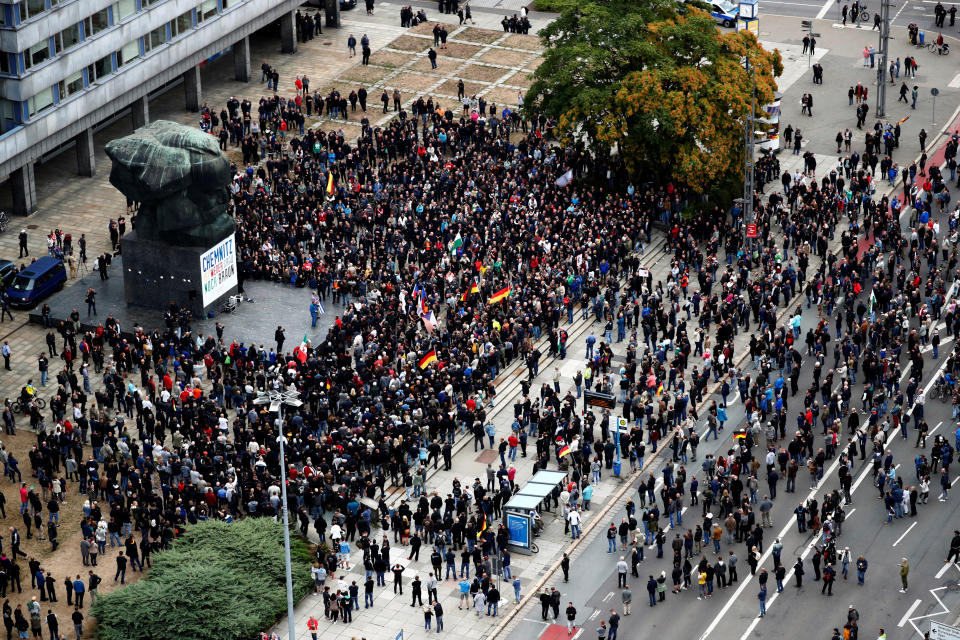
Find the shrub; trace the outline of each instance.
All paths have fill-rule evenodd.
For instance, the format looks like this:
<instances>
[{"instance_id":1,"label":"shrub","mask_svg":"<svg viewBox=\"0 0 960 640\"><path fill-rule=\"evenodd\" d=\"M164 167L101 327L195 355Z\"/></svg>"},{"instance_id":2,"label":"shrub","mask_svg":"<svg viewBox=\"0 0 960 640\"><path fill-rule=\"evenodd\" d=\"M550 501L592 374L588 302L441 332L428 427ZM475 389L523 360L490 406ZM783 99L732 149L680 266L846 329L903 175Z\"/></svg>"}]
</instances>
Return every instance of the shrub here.
<instances>
[{"instance_id":1,"label":"shrub","mask_svg":"<svg viewBox=\"0 0 960 640\"><path fill-rule=\"evenodd\" d=\"M533 4L533 8L535 11L554 12L560 12L563 8L573 0L534 0Z\"/></svg>"},{"instance_id":2,"label":"shrub","mask_svg":"<svg viewBox=\"0 0 960 640\"><path fill-rule=\"evenodd\" d=\"M229 524L217 521L209 521L193 526L167 550L156 554L147 577L139 582L99 598L91 610L98 623L97 635L102 640L172 640L187 637L198 640L248 640L270 626L286 613L285 579L282 538L282 525L270 519L252 518ZM293 536L291 546L295 599L300 599L312 589L310 570L312 555L305 542Z\"/></svg>"}]
</instances>

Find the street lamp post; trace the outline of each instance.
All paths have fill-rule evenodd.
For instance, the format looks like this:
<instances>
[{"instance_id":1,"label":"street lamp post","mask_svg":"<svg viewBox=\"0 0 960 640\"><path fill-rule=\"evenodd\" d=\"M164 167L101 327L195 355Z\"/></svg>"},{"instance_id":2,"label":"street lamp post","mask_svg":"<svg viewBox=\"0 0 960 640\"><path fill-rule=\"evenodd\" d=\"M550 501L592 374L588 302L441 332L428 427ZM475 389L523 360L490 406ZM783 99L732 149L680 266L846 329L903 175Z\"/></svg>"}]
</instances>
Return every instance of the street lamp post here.
<instances>
[{"instance_id":1,"label":"street lamp post","mask_svg":"<svg viewBox=\"0 0 960 640\"><path fill-rule=\"evenodd\" d=\"M289 640L296 640L294 610L292 572L290 548L289 514L286 483L285 444L283 410L284 406L300 407L303 403L298 398L299 392L270 390L265 392L258 392L258 397L254 400L254 404L262 405L269 403L269 412L277 412L280 432L278 439L280 451L282 510L287 605L288 627L288 634Z\"/></svg>"}]
</instances>

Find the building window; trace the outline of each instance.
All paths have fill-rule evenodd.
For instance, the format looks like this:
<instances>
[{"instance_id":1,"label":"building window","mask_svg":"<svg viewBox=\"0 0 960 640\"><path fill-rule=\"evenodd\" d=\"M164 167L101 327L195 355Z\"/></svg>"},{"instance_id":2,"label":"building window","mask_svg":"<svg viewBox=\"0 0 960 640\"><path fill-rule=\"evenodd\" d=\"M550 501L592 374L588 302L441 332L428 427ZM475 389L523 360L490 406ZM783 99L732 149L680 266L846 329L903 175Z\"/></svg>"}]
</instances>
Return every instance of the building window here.
<instances>
[{"instance_id":1,"label":"building window","mask_svg":"<svg viewBox=\"0 0 960 640\"><path fill-rule=\"evenodd\" d=\"M5 133L18 126L16 115L16 110L17 106L15 102L8 99L0 98L0 133Z\"/></svg>"},{"instance_id":2,"label":"building window","mask_svg":"<svg viewBox=\"0 0 960 640\"><path fill-rule=\"evenodd\" d=\"M144 38L144 47L145 51L149 51L161 45L166 42L167 39L166 24L152 31L146 36Z\"/></svg>"},{"instance_id":3,"label":"building window","mask_svg":"<svg viewBox=\"0 0 960 640\"><path fill-rule=\"evenodd\" d=\"M84 86L82 69L69 76L63 81L61 82L60 93L60 97L61 101L67 97L79 92L83 90Z\"/></svg>"},{"instance_id":4,"label":"building window","mask_svg":"<svg viewBox=\"0 0 960 640\"><path fill-rule=\"evenodd\" d=\"M171 26L172 36L175 38L185 33L193 27L193 11L191 10L179 15L176 20L172 22Z\"/></svg>"},{"instance_id":5,"label":"building window","mask_svg":"<svg viewBox=\"0 0 960 640\"><path fill-rule=\"evenodd\" d=\"M117 54L117 64L118 68L122 66L130 63L140 57L139 39L138 39L126 44Z\"/></svg>"},{"instance_id":6,"label":"building window","mask_svg":"<svg viewBox=\"0 0 960 640\"><path fill-rule=\"evenodd\" d=\"M197 14L197 19L198 23L213 17L217 14L217 0L206 0L198 7Z\"/></svg>"},{"instance_id":7,"label":"building window","mask_svg":"<svg viewBox=\"0 0 960 640\"><path fill-rule=\"evenodd\" d=\"M109 26L109 18L108 9L103 9L84 20L85 36L90 37L99 33Z\"/></svg>"},{"instance_id":8,"label":"building window","mask_svg":"<svg viewBox=\"0 0 960 640\"><path fill-rule=\"evenodd\" d=\"M77 44L81 41L80 30L79 24L75 24L70 27L62 31L54 36L55 50L58 54L63 51L69 49Z\"/></svg>"},{"instance_id":9,"label":"building window","mask_svg":"<svg viewBox=\"0 0 960 640\"><path fill-rule=\"evenodd\" d=\"M31 117L53 106L54 102L54 87L49 88L44 90L32 97L28 101L28 112L30 117Z\"/></svg>"},{"instance_id":10,"label":"building window","mask_svg":"<svg viewBox=\"0 0 960 640\"><path fill-rule=\"evenodd\" d=\"M18 3L20 10L20 17L21 21L25 21L42 13L46 10L46 4L45 0L22 0Z\"/></svg>"},{"instance_id":11,"label":"building window","mask_svg":"<svg viewBox=\"0 0 960 640\"><path fill-rule=\"evenodd\" d=\"M120 1L114 4L114 22L117 23L132 15L137 12L136 0L118 0Z\"/></svg>"},{"instance_id":12,"label":"building window","mask_svg":"<svg viewBox=\"0 0 960 640\"><path fill-rule=\"evenodd\" d=\"M107 55L88 67L89 78L91 83L99 80L113 73L112 63L110 55Z\"/></svg>"},{"instance_id":13,"label":"building window","mask_svg":"<svg viewBox=\"0 0 960 640\"><path fill-rule=\"evenodd\" d=\"M12 74L11 55L5 52L0 52L0 73L5 74Z\"/></svg>"},{"instance_id":14,"label":"building window","mask_svg":"<svg viewBox=\"0 0 960 640\"><path fill-rule=\"evenodd\" d=\"M24 63L25 69L29 69L44 62L50 58L49 40L45 39L30 48L25 52L24 59Z\"/></svg>"}]
</instances>

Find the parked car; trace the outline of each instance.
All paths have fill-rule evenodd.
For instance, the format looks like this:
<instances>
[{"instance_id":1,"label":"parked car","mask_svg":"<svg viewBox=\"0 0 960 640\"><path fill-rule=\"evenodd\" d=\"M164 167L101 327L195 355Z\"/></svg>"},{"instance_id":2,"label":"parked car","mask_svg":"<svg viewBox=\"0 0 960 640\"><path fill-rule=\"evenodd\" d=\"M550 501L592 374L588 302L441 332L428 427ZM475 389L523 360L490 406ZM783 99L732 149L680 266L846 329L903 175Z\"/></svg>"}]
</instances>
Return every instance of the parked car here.
<instances>
[{"instance_id":1,"label":"parked car","mask_svg":"<svg viewBox=\"0 0 960 640\"><path fill-rule=\"evenodd\" d=\"M66 271L61 260L51 257L43 257L28 266L14 277L13 281L7 288L7 295L11 305L26 307L33 307L54 292L63 288L67 278Z\"/></svg>"},{"instance_id":2,"label":"parked car","mask_svg":"<svg viewBox=\"0 0 960 640\"><path fill-rule=\"evenodd\" d=\"M716 0L710 4L710 11L711 15L720 24L725 27L735 27L739 11L738 6L725 0Z\"/></svg>"},{"instance_id":3,"label":"parked car","mask_svg":"<svg viewBox=\"0 0 960 640\"><path fill-rule=\"evenodd\" d=\"M7 260L0 260L0 285L5 290L8 285L10 284L17 272L17 268L14 262Z\"/></svg>"}]
</instances>

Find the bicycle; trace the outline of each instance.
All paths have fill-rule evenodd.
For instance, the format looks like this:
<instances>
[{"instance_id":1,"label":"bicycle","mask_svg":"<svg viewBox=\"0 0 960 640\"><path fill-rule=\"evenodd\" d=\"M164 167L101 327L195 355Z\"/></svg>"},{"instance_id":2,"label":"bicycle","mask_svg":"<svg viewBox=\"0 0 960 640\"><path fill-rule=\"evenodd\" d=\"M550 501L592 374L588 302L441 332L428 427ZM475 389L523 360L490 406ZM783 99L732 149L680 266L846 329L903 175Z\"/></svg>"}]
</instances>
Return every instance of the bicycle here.
<instances>
[{"instance_id":1,"label":"bicycle","mask_svg":"<svg viewBox=\"0 0 960 640\"><path fill-rule=\"evenodd\" d=\"M25 406L24 406L21 398L18 398L13 402L12 409L15 413L25 413ZM41 398L35 396L32 401L38 408L42 410L46 407L46 402Z\"/></svg>"},{"instance_id":2,"label":"bicycle","mask_svg":"<svg viewBox=\"0 0 960 640\"><path fill-rule=\"evenodd\" d=\"M949 46L946 42L942 45L937 45L934 41L927 46L927 50L931 53L936 53L940 55L949 55Z\"/></svg>"},{"instance_id":3,"label":"bicycle","mask_svg":"<svg viewBox=\"0 0 960 640\"><path fill-rule=\"evenodd\" d=\"M870 18L869 12L865 10L861 10L858 14L857 21L862 22L868 22Z\"/></svg>"}]
</instances>

